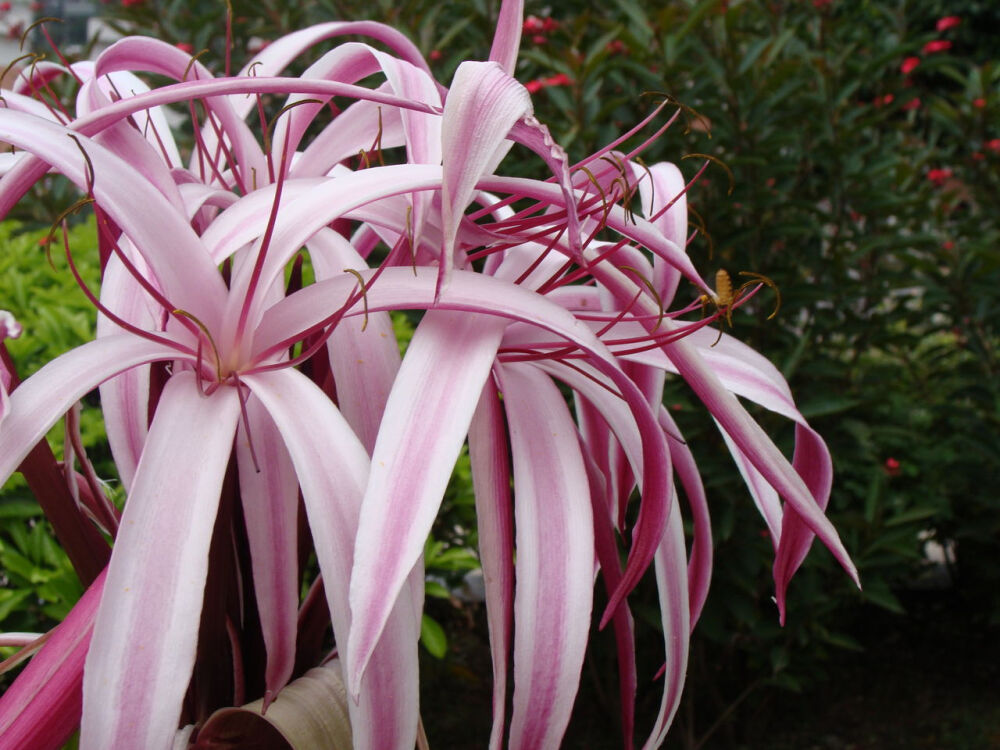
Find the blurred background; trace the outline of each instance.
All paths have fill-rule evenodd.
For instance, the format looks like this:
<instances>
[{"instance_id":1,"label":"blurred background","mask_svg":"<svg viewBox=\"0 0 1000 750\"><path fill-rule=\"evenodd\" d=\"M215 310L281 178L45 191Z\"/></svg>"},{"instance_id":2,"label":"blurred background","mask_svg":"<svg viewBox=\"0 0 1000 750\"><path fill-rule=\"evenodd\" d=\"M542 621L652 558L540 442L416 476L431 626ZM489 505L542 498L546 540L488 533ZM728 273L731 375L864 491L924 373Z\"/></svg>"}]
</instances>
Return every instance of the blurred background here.
<instances>
[{"instance_id":1,"label":"blurred background","mask_svg":"<svg viewBox=\"0 0 1000 750\"><path fill-rule=\"evenodd\" d=\"M788 0L534 3L528 0L517 77L531 89L537 114L574 159L589 154L635 124L666 97L683 106L682 118L642 154L645 162L674 161L692 179L709 154L713 161L688 192L695 236L687 251L708 280L720 269L766 274L781 290L781 312L767 321L773 300L766 292L734 314L732 334L759 350L785 374L803 414L828 442L837 469L829 513L858 566L865 589L857 592L824 548L816 546L790 587L788 623L781 629L773 603L772 550L765 529L718 433L681 382L667 396L707 482L716 545L713 587L695 635L685 701L668 742L671 748L1000 748L1000 309L1000 59L1000 5L990 0ZM483 616L467 574L476 567L475 523L467 461L462 460L427 551L430 577L422 708L432 746L481 748L489 726L489 661ZM145 33L178 45L221 74L226 52L225 4L191 0L46 0L0 3L0 62L51 48L33 22L46 16L65 19L44 26L66 56L87 57L122 33ZM445 84L461 60L487 57L499 1L319 0L293 7L280 0L232 1L234 71L273 38L315 22L368 18L388 22L411 36ZM0 306L12 310L30 334L9 343L22 377L90 334L93 312L62 265L44 263L47 227L74 198L68 187L52 183L0 225ZM27 490L12 482L0 497L0 631L43 630L64 615L81 591ZM567 747L618 748L614 639L596 634ZM655 717L659 688L651 680L663 659L652 581L634 596L640 636L640 734ZM83 413L83 438L102 477L113 477L98 413L92 407ZM98 274L92 236L81 226L73 255L88 280ZM792 425L762 411L754 416L786 447L792 447ZM696 290L682 287L675 307L696 298Z\"/></svg>"}]
</instances>

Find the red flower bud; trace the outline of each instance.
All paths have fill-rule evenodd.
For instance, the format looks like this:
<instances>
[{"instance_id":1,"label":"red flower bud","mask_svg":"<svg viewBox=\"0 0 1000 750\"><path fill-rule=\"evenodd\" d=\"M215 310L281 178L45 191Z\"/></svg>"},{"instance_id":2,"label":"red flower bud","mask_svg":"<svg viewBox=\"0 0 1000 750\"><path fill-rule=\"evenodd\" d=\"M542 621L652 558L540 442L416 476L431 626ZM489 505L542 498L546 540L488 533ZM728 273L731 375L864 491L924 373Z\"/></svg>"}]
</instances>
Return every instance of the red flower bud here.
<instances>
[{"instance_id":1,"label":"red flower bud","mask_svg":"<svg viewBox=\"0 0 1000 750\"><path fill-rule=\"evenodd\" d=\"M924 54L930 54L947 51L952 47L952 42L947 40L933 40L925 44L922 50Z\"/></svg>"},{"instance_id":2,"label":"red flower bud","mask_svg":"<svg viewBox=\"0 0 1000 750\"><path fill-rule=\"evenodd\" d=\"M936 30L940 32L957 26L961 24L961 18L958 16L946 16L939 19L936 24Z\"/></svg>"}]
</instances>

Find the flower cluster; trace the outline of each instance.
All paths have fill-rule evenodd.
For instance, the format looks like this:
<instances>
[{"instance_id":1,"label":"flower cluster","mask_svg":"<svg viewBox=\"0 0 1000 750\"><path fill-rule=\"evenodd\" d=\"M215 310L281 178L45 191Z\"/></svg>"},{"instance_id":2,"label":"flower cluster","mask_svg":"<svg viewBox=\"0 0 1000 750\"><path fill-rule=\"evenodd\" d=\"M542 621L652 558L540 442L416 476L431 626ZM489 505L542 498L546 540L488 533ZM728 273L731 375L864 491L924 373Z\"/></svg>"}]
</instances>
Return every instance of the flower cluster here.
<instances>
[{"instance_id":1,"label":"flower cluster","mask_svg":"<svg viewBox=\"0 0 1000 750\"><path fill-rule=\"evenodd\" d=\"M534 44L545 44L551 34L559 28L559 22L548 16L541 18L530 14L524 21L522 25L522 30L525 35L529 36Z\"/></svg>"},{"instance_id":2,"label":"flower cluster","mask_svg":"<svg viewBox=\"0 0 1000 750\"><path fill-rule=\"evenodd\" d=\"M646 746L660 746L677 709L688 659L688 638L705 600L712 565L708 501L691 454L662 399L667 376L683 377L718 425L762 515L775 550L776 599L782 619L788 583L817 535L854 578L854 567L824 512L833 478L829 451L799 412L779 371L749 347L706 326L727 320L752 293L708 287L689 260L685 180L671 163L643 167L625 144L649 122L574 165L533 115L530 91L512 78L522 25L519 3L504 2L490 60L463 62L447 88L435 80L419 51L400 32L373 22L324 23L273 41L233 77L216 77L185 50L150 38L122 38L91 63L36 65L4 94L0 139L18 149L2 166L0 214L52 169L72 181L95 214L104 264L100 290L86 289L100 312L95 339L51 362L8 395L0 435L0 481L6 481L55 422L96 386L126 499L122 513L100 498L66 504L60 512L114 540L109 562L82 600L0 700L0 736L16 747L55 746L80 722L82 748L165 748L210 741L211 710L262 696L265 710L297 676L326 656L310 636L332 624L355 749L413 748L419 721L417 644L423 595L423 549L459 452L469 445L494 672L494 747L557 747L569 721L590 631L595 568L609 597L601 618L617 638L623 731L631 747L637 672L628 594L650 568L658 586L666 664L662 700ZM797 441L789 461L743 408L742 397L793 421ZM547 180L506 177L496 170L513 147L547 168ZM184 104L195 139L188 150L172 137L165 108ZM283 72L312 49L342 35L369 37L325 51L298 77ZM53 105L47 83L61 74L79 83L74 107ZM416 310L420 323L401 358L391 316ZM694 526L690 554L682 520L680 488ZM137 74L144 71L175 82L152 89ZM305 578L313 554L321 577Z\"/></svg>"}]
</instances>

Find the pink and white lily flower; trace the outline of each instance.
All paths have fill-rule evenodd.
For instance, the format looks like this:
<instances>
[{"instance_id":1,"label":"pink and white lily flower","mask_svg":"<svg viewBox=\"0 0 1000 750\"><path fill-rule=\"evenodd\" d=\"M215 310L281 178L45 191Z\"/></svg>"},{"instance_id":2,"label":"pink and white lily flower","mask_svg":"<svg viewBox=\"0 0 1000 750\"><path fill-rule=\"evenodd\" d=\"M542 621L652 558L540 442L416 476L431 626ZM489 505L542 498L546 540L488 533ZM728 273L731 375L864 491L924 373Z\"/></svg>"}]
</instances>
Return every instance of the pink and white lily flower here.
<instances>
[{"instance_id":1,"label":"pink and white lily flower","mask_svg":"<svg viewBox=\"0 0 1000 750\"><path fill-rule=\"evenodd\" d=\"M104 262L96 339L56 359L8 394L10 382L0 381L0 481L5 481L57 420L98 385L113 453L128 495L107 570L0 703L0 731L25 732L27 746L57 746L55 734L36 734L11 718L31 707L73 704L72 691L82 682L81 748L166 748L188 740L179 725L206 718L192 703L209 629L228 635L229 661L239 671L243 602L255 608L267 661L261 678L265 707L299 671L303 549L314 551L346 685L355 748L413 748L418 729L417 643L423 599L423 548L460 450L469 442L494 670L494 722L490 748L557 748L569 722L589 636L595 574L601 574L609 599L601 624L613 623L618 646L625 744L632 745L635 690L634 627L626 597L652 565L660 596L666 660L663 700L645 747L661 745L679 704L690 632L705 600L711 566L707 502L693 459L661 401L666 374L683 376L718 423L768 525L776 550L775 576L783 618L785 587L816 534L856 576L836 532L823 514L832 476L826 446L800 415L781 376L764 359L727 335L720 340L667 308L683 278L710 294L687 255L683 181L670 164L641 172L610 147L573 168L532 113L530 95L512 76L520 36L522 3L503 2L490 62L461 64L449 89L435 82L416 49L397 32L375 23L324 24L273 42L240 75L220 79L176 48L148 39L122 39L93 63L39 68L37 76L73 73L81 82L74 118L37 107L28 77L0 113L0 140L21 149L0 183L0 212L7 211L48 168L69 177L95 206ZM210 601L220 559L240 557L230 529L247 540L253 594L239 594L236 609ZM789 462L742 407L739 395L796 421L797 451ZM207 112L188 160L170 137L161 106L198 101ZM323 55L299 78L281 77L286 66L311 45L340 34L367 34L392 52L351 41ZM547 183L494 174L515 142L540 156L553 174ZM260 142L246 120L264 93L288 97ZM401 360L389 312L425 311ZM308 141L305 136L334 95L357 99ZM691 506L696 531L689 560L674 476ZM165 75L177 83L149 90L135 71ZM641 495L635 524L626 528L627 503L635 487ZM302 286L295 264L307 255L315 280ZM637 185L645 220L624 207ZM356 84L376 72L386 81L374 90ZM16 329L0 312L0 340ZM299 532L301 502L313 545ZM375 164L395 148L400 164ZM243 695L239 676L233 676L233 702ZM628 541L623 567L616 533ZM508 729L507 682L514 680ZM42 668L58 673L48 686Z\"/></svg>"}]
</instances>

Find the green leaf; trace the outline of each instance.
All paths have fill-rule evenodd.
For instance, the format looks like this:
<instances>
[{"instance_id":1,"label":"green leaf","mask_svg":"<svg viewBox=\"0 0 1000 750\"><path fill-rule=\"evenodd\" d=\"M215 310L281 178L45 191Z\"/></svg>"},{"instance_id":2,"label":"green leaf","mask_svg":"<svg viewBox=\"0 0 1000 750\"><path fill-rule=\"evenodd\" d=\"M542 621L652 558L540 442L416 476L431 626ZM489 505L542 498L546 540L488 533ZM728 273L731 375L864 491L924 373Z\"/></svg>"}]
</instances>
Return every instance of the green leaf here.
<instances>
[{"instance_id":1,"label":"green leaf","mask_svg":"<svg viewBox=\"0 0 1000 750\"><path fill-rule=\"evenodd\" d=\"M0 624L14 611L18 609L20 604L32 593L29 589L21 589L17 590L5 589L0 589Z\"/></svg>"},{"instance_id":2,"label":"green leaf","mask_svg":"<svg viewBox=\"0 0 1000 750\"><path fill-rule=\"evenodd\" d=\"M862 595L864 599L884 609L897 614L907 614L902 604L883 581L878 580L873 582L862 591Z\"/></svg>"},{"instance_id":3,"label":"green leaf","mask_svg":"<svg viewBox=\"0 0 1000 750\"><path fill-rule=\"evenodd\" d=\"M941 509L925 506L911 509L894 516L885 521L884 524L887 527L897 526L933 517L939 515Z\"/></svg>"},{"instance_id":4,"label":"green leaf","mask_svg":"<svg viewBox=\"0 0 1000 750\"><path fill-rule=\"evenodd\" d=\"M860 399L841 396L826 396L805 401L799 408L803 415L808 419L835 414L850 410L863 403Z\"/></svg>"},{"instance_id":5,"label":"green leaf","mask_svg":"<svg viewBox=\"0 0 1000 750\"><path fill-rule=\"evenodd\" d=\"M438 598L447 599L451 599L451 594L447 588L439 582L432 580L425 580L425 592L427 596Z\"/></svg>"},{"instance_id":6,"label":"green leaf","mask_svg":"<svg viewBox=\"0 0 1000 750\"><path fill-rule=\"evenodd\" d=\"M3 500L0 504L0 520L13 519L23 519L41 516L41 509L37 502L30 499L13 498Z\"/></svg>"},{"instance_id":7,"label":"green leaf","mask_svg":"<svg viewBox=\"0 0 1000 750\"><path fill-rule=\"evenodd\" d=\"M420 638L422 644L431 655L438 659L443 659L447 652L447 637L444 630L438 622L426 614L422 614Z\"/></svg>"}]
</instances>

